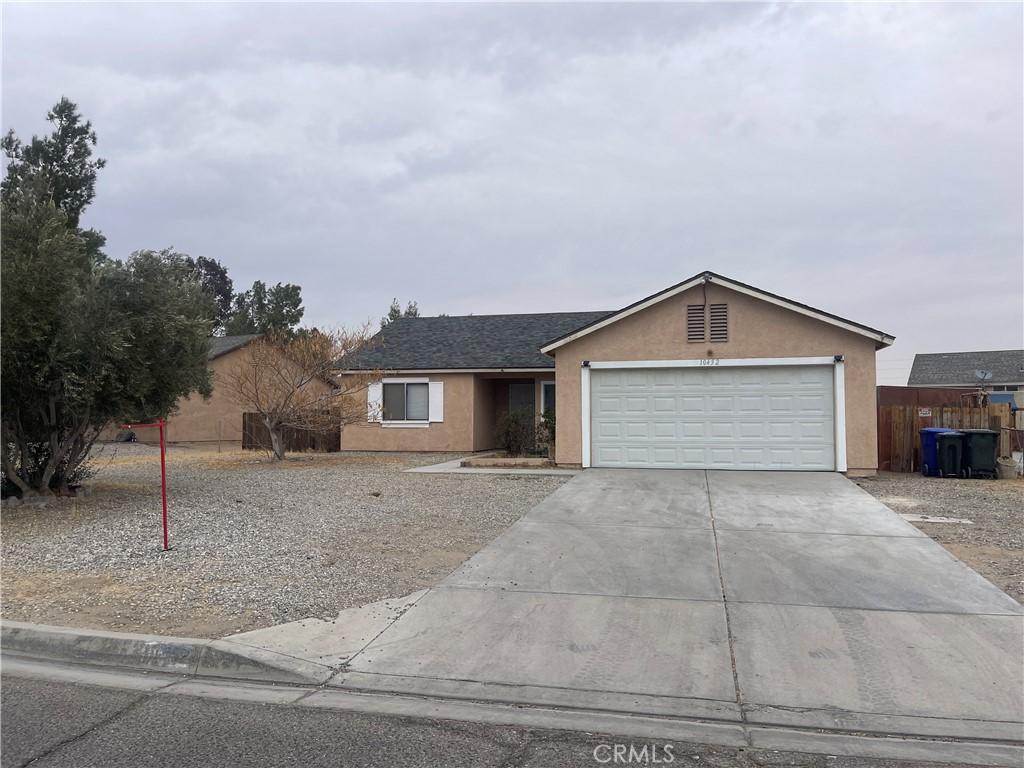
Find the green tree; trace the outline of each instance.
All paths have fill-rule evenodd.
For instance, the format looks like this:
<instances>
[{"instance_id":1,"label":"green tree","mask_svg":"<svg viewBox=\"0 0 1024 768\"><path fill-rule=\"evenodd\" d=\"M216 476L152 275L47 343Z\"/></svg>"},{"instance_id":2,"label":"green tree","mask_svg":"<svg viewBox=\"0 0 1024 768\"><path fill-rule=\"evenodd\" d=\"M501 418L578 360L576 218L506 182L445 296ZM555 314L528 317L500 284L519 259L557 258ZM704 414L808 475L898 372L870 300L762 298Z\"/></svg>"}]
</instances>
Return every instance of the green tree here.
<instances>
[{"instance_id":1,"label":"green tree","mask_svg":"<svg viewBox=\"0 0 1024 768\"><path fill-rule=\"evenodd\" d=\"M404 317L419 317L418 303L414 301L408 301L404 312L396 297L394 297L387 314L381 318L380 325L381 329L398 319Z\"/></svg>"},{"instance_id":2,"label":"green tree","mask_svg":"<svg viewBox=\"0 0 1024 768\"><path fill-rule=\"evenodd\" d=\"M214 332L222 331L231 315L233 295L233 283L228 275L227 270L219 261L202 256L195 258L186 255L185 260L191 272L193 278L198 281L214 300L215 307Z\"/></svg>"},{"instance_id":3,"label":"green tree","mask_svg":"<svg viewBox=\"0 0 1024 768\"><path fill-rule=\"evenodd\" d=\"M66 215L69 226L78 227L81 214L95 196L95 184L98 170L105 166L105 160L92 157L92 151L98 140L89 121L83 121L76 104L64 97L47 113L47 120L55 127L50 135L42 137L35 136L25 145L12 130L1 140L0 144L8 160L5 177L0 187L4 199L11 204L13 198L27 189L26 179L30 176L43 180L45 195Z\"/></svg>"},{"instance_id":4,"label":"green tree","mask_svg":"<svg viewBox=\"0 0 1024 768\"><path fill-rule=\"evenodd\" d=\"M2 203L2 242L0 246L0 338L3 387L0 393L4 476L25 495L63 489L80 477L93 442L104 427L118 419L144 420L170 413L179 398L196 390L208 395L211 386L206 357L212 309L209 296L192 277L183 258L168 252L137 251L127 262L109 261L96 264L89 258L82 239L52 202L24 200L16 210Z\"/></svg>"},{"instance_id":5,"label":"green tree","mask_svg":"<svg viewBox=\"0 0 1024 768\"><path fill-rule=\"evenodd\" d=\"M301 295L301 287L297 285L277 283L269 288L261 281L256 280L250 290L235 295L230 316L225 325L225 333L231 335L272 333L293 336L304 313Z\"/></svg>"},{"instance_id":6,"label":"green tree","mask_svg":"<svg viewBox=\"0 0 1024 768\"><path fill-rule=\"evenodd\" d=\"M104 240L99 232L79 230L77 224L84 208L94 195L95 172L103 162L90 160L95 137L88 122L83 124L73 104L65 99L49 114L58 127L53 136L22 147L12 133L2 142L9 161L0 193L0 350L0 455L4 480L27 496L65 489L84 475L88 454L101 429L117 419L141 420L169 414L178 399L194 391L209 394L211 385L206 360L214 308L212 299L197 280L184 256L170 252L138 251L125 262L108 260L97 250Z\"/></svg>"}]
</instances>

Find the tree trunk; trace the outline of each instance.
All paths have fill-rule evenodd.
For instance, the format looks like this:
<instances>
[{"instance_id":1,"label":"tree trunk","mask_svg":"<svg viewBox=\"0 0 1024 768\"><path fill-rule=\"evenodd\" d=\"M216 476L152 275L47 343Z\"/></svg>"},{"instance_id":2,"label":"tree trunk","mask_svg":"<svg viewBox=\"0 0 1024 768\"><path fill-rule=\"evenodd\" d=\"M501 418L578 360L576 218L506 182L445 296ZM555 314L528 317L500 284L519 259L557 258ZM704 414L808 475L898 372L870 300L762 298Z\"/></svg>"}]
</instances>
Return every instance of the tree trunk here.
<instances>
[{"instance_id":1,"label":"tree trunk","mask_svg":"<svg viewBox=\"0 0 1024 768\"><path fill-rule=\"evenodd\" d=\"M23 498L27 496L37 496L41 495L38 490L34 488L21 476L11 460L9 453L11 445L21 453L23 468L26 464L26 454L24 445L18 438L15 432L5 422L0 425L0 438L3 442L2 451L2 465L3 471L8 480L14 484L20 491Z\"/></svg>"},{"instance_id":2,"label":"tree trunk","mask_svg":"<svg viewBox=\"0 0 1024 768\"><path fill-rule=\"evenodd\" d=\"M283 460L285 457L285 443L282 425L265 422L270 436L271 442L272 456L273 460Z\"/></svg>"}]
</instances>

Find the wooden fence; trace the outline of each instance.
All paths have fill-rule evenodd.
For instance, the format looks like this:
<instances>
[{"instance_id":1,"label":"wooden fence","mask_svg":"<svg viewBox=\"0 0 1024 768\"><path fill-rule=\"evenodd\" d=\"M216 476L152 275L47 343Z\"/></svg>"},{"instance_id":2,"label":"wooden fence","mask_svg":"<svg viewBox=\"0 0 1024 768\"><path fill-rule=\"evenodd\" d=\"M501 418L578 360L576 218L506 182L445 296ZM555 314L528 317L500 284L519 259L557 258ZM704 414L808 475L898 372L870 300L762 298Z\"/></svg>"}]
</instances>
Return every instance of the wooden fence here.
<instances>
[{"instance_id":1,"label":"wooden fence","mask_svg":"<svg viewBox=\"0 0 1024 768\"><path fill-rule=\"evenodd\" d=\"M1012 431L1014 427L1020 427L1022 412L1017 414L1016 424L1009 404L997 404L984 407L964 407L942 406L935 407L895 406L882 406L878 408L878 447L879 469L896 472L914 472L920 469L920 429L928 427L945 427L961 429L990 429L1000 432L998 455L1009 455L1012 450L1018 450L1016 435Z\"/></svg>"},{"instance_id":2,"label":"wooden fence","mask_svg":"<svg viewBox=\"0 0 1024 768\"><path fill-rule=\"evenodd\" d=\"M323 433L306 430L286 428L284 434L286 451L293 452L309 451L330 452L340 451L340 424L339 428L328 433ZM242 449L270 450L271 444L269 432L258 413L243 413L243 426Z\"/></svg>"}]
</instances>

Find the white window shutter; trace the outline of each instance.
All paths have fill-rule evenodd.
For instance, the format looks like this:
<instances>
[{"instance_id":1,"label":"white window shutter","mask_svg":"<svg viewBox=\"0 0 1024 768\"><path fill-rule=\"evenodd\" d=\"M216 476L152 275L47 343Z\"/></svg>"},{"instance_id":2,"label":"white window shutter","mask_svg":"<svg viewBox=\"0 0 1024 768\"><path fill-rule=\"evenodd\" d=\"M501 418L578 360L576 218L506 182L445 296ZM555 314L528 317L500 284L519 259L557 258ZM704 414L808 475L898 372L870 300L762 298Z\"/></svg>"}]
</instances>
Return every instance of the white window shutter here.
<instances>
[{"instance_id":1,"label":"white window shutter","mask_svg":"<svg viewBox=\"0 0 1024 768\"><path fill-rule=\"evenodd\" d=\"M367 385L367 418L368 422L382 422L383 398L383 384L380 382L374 382Z\"/></svg>"},{"instance_id":2,"label":"white window shutter","mask_svg":"<svg viewBox=\"0 0 1024 768\"><path fill-rule=\"evenodd\" d=\"M443 403L444 399L443 394L443 382L429 382L429 422L443 422Z\"/></svg>"}]
</instances>

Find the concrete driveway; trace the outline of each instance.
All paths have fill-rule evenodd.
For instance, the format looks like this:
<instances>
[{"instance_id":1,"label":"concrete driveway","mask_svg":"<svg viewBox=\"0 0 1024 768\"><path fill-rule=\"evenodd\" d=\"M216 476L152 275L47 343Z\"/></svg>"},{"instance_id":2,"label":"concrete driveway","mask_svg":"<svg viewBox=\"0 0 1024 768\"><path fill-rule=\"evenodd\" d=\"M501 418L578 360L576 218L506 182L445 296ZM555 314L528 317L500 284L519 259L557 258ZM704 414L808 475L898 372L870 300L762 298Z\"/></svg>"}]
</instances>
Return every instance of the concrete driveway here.
<instances>
[{"instance_id":1,"label":"concrete driveway","mask_svg":"<svg viewBox=\"0 0 1024 768\"><path fill-rule=\"evenodd\" d=\"M419 601L352 660L338 684L349 687L673 717L740 726L745 743L772 743L763 726L962 738L996 743L1019 740L1022 734L1022 607L840 474L589 469L559 489Z\"/></svg>"}]
</instances>

